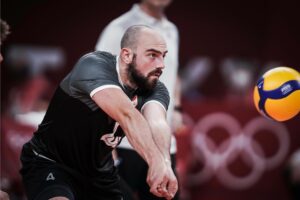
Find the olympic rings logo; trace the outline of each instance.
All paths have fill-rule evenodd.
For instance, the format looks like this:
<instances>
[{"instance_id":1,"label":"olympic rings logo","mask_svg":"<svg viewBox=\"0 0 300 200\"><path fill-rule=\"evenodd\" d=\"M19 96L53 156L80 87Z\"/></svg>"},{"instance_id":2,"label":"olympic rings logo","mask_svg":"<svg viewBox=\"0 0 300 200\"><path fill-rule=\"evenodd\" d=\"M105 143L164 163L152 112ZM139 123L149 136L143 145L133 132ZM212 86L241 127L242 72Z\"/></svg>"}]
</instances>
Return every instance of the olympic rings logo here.
<instances>
[{"instance_id":1,"label":"olympic rings logo","mask_svg":"<svg viewBox=\"0 0 300 200\"><path fill-rule=\"evenodd\" d=\"M289 134L287 128L282 124L276 123L261 117L256 117L250 121L242 128L237 120L229 114L220 112L210 114L199 120L192 130L192 152L195 158L203 163L203 167L198 172L188 175L188 178L190 185L197 185L205 182L216 176L219 182L225 186L232 189L245 189L250 187L255 184L266 170L270 170L278 166L286 156L288 152L290 144ZM274 135L278 139L279 147L275 154L270 157L266 157L262 148L262 145L253 138L256 134L264 133L266 130ZM239 157L243 159L244 162L251 167L251 171L248 175L241 177L232 174L227 166ZM230 137L217 146L212 137L208 137L208 132L214 127L220 127L225 129L228 133Z\"/></svg>"}]
</instances>

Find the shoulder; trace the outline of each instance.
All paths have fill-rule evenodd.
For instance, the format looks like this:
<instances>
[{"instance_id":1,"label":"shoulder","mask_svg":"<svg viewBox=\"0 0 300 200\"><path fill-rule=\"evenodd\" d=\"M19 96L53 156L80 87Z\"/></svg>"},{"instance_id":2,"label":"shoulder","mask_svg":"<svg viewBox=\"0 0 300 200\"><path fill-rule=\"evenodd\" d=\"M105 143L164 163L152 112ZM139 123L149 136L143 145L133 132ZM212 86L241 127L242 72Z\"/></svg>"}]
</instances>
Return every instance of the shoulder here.
<instances>
[{"instance_id":1,"label":"shoulder","mask_svg":"<svg viewBox=\"0 0 300 200\"><path fill-rule=\"evenodd\" d=\"M169 98L169 94L168 90L165 85L165 84L160 81L158 81L155 87L153 88L155 89L145 91L141 90L140 93L141 94L145 97L147 98L151 96L158 96L156 95L160 96L161 95L166 97Z\"/></svg>"},{"instance_id":2,"label":"shoulder","mask_svg":"<svg viewBox=\"0 0 300 200\"><path fill-rule=\"evenodd\" d=\"M176 24L171 21L167 19L167 21L170 27L175 30L178 31L178 29L176 25Z\"/></svg>"},{"instance_id":3,"label":"shoulder","mask_svg":"<svg viewBox=\"0 0 300 200\"><path fill-rule=\"evenodd\" d=\"M68 75L63 80L60 85L64 90L70 93L78 95L82 92L89 94L97 88L106 85L115 85L119 86L118 78L116 68L116 57L109 53L100 51L94 51L96 52L89 53L82 56Z\"/></svg>"},{"instance_id":4,"label":"shoulder","mask_svg":"<svg viewBox=\"0 0 300 200\"><path fill-rule=\"evenodd\" d=\"M79 64L83 64L87 63L91 64L92 63L103 63L112 64L116 62L116 56L108 52L102 51L96 51L85 54L81 57L79 61Z\"/></svg>"},{"instance_id":5,"label":"shoulder","mask_svg":"<svg viewBox=\"0 0 300 200\"><path fill-rule=\"evenodd\" d=\"M173 32L177 35L179 35L179 32L177 27L174 23L169 21L169 25Z\"/></svg>"},{"instance_id":6,"label":"shoulder","mask_svg":"<svg viewBox=\"0 0 300 200\"><path fill-rule=\"evenodd\" d=\"M72 76L77 77L87 77L89 76L94 77L98 75L100 74L98 73L110 73L115 70L116 62L116 56L115 56L110 53L102 51L93 51L95 52L88 53L81 57L74 67L72 71Z\"/></svg>"},{"instance_id":7,"label":"shoulder","mask_svg":"<svg viewBox=\"0 0 300 200\"><path fill-rule=\"evenodd\" d=\"M178 27L175 25L177 24L175 24L171 21L169 19L165 18L165 22L167 26L170 30L173 30L171 31L177 35L179 35Z\"/></svg>"},{"instance_id":8,"label":"shoulder","mask_svg":"<svg viewBox=\"0 0 300 200\"><path fill-rule=\"evenodd\" d=\"M158 91L164 93L169 96L169 93L167 88L163 82L159 81L158 80L156 87L155 86L155 91Z\"/></svg>"},{"instance_id":9,"label":"shoulder","mask_svg":"<svg viewBox=\"0 0 300 200\"><path fill-rule=\"evenodd\" d=\"M142 95L140 94L142 100L139 105L138 107L142 110L144 106L150 102L154 102L152 101L159 102L167 111L169 105L170 97L167 89L163 83L159 81L154 89L150 91L146 92L144 90L144 94L142 91Z\"/></svg>"}]
</instances>

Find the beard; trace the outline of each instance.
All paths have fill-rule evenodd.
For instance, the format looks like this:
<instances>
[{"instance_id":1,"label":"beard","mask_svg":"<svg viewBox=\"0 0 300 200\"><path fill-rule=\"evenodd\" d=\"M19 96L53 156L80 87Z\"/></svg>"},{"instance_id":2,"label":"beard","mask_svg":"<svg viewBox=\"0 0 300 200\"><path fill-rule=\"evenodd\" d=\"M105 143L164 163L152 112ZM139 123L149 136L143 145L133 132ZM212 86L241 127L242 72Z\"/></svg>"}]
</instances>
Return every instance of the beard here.
<instances>
[{"instance_id":1,"label":"beard","mask_svg":"<svg viewBox=\"0 0 300 200\"><path fill-rule=\"evenodd\" d=\"M162 74L162 70L160 69L156 69L152 71L146 76L145 76L140 72L137 69L136 58L136 54L134 54L133 57L132 61L128 66L128 73L130 81L136 84L139 89L144 91L153 90L157 84L158 80L159 79L155 79L151 80L150 77L158 73Z\"/></svg>"}]
</instances>

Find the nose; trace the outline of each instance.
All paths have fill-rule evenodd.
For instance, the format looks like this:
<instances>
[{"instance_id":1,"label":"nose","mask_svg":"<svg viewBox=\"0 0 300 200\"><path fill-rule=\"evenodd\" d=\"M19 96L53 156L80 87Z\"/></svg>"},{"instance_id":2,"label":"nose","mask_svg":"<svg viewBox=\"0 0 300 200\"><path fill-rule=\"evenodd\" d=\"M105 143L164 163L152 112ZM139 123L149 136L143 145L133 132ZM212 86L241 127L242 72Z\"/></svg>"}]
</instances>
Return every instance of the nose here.
<instances>
[{"instance_id":1,"label":"nose","mask_svg":"<svg viewBox=\"0 0 300 200\"><path fill-rule=\"evenodd\" d=\"M160 58L159 60L158 58L157 65L156 67L160 69L164 69L165 67L164 59L162 58Z\"/></svg>"}]
</instances>

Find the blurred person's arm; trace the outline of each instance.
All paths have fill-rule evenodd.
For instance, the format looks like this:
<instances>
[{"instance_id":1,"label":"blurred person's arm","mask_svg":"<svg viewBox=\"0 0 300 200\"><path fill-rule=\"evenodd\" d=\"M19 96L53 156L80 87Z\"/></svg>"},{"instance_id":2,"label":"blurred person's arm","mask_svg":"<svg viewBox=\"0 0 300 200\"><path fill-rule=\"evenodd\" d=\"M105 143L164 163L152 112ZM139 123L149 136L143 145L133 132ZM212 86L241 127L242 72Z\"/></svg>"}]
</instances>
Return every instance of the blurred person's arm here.
<instances>
[{"instance_id":1,"label":"blurred person's arm","mask_svg":"<svg viewBox=\"0 0 300 200\"><path fill-rule=\"evenodd\" d=\"M179 76L177 76L177 77L174 94L174 110L173 112L171 124L172 132L175 133L175 134L180 132L180 131L183 127L182 111L181 92L181 81Z\"/></svg>"}]
</instances>

